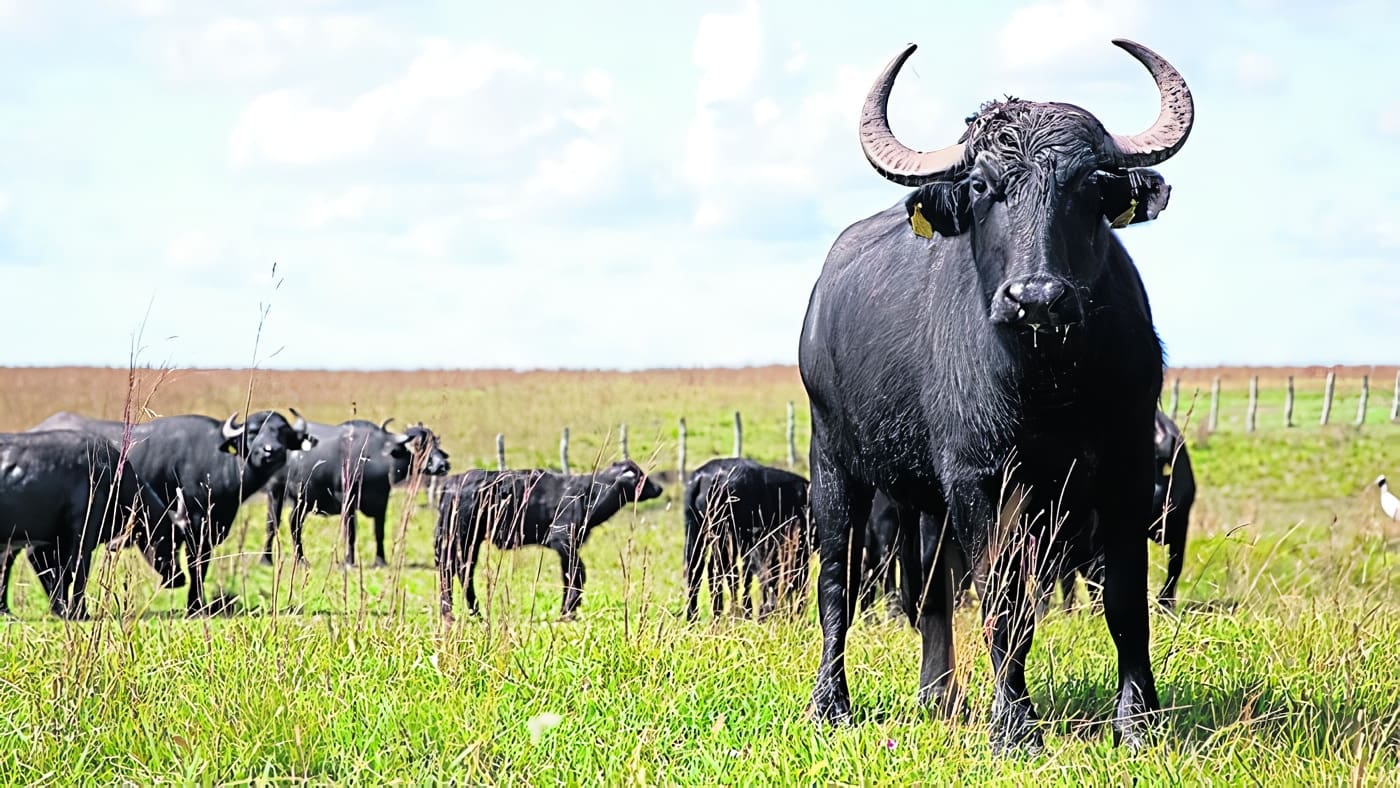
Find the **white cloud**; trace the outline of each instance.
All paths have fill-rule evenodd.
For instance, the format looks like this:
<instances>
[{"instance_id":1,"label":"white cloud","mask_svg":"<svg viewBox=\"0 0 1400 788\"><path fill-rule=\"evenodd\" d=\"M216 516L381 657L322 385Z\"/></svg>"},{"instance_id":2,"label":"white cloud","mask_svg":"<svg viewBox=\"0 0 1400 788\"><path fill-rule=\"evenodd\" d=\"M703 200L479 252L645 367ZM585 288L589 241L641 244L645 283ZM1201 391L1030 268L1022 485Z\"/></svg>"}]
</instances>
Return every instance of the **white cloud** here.
<instances>
[{"instance_id":1,"label":"white cloud","mask_svg":"<svg viewBox=\"0 0 1400 788\"><path fill-rule=\"evenodd\" d=\"M1378 119L1378 128L1383 133L1393 135L1400 135L1400 102L1396 102L1391 104L1382 110Z\"/></svg>"},{"instance_id":2,"label":"white cloud","mask_svg":"<svg viewBox=\"0 0 1400 788\"><path fill-rule=\"evenodd\" d=\"M612 90L608 76L600 71L590 71L581 81L547 71L525 57L490 44L457 44L431 39L400 77L366 92L339 106L320 102L300 91L278 90L258 96L245 108L230 137L230 160L239 167L261 162L288 165L313 165L359 158L372 154L434 155L457 154L499 166L504 156L543 136L574 130L593 131L605 124L612 110L597 95Z\"/></svg>"},{"instance_id":3,"label":"white cloud","mask_svg":"<svg viewBox=\"0 0 1400 788\"><path fill-rule=\"evenodd\" d=\"M754 0L749 0L740 12L732 14L707 13L701 18L693 51L694 61L701 71L697 93L698 101L702 105L736 99L744 95L757 76L762 62L762 29L758 3Z\"/></svg>"},{"instance_id":4,"label":"white cloud","mask_svg":"<svg viewBox=\"0 0 1400 788\"><path fill-rule=\"evenodd\" d=\"M1002 65L1010 71L1031 71L1053 66L1063 67L1099 57L1105 44L1112 38L1127 36L1140 24L1143 17L1143 7L1140 0L1055 0L1023 7L1014 12L1000 33L1000 53Z\"/></svg>"},{"instance_id":5,"label":"white cloud","mask_svg":"<svg viewBox=\"0 0 1400 788\"><path fill-rule=\"evenodd\" d=\"M1238 55L1235 60L1235 71L1236 79L1240 86L1248 90L1256 90L1268 87L1279 82L1281 75L1280 69L1276 61L1269 56L1259 52L1247 51Z\"/></svg>"},{"instance_id":6,"label":"white cloud","mask_svg":"<svg viewBox=\"0 0 1400 788\"><path fill-rule=\"evenodd\" d=\"M618 151L591 139L579 138L571 141L554 157L547 158L538 164L535 175L526 182L526 190L539 194L574 196L598 195L611 183L619 161Z\"/></svg>"},{"instance_id":7,"label":"white cloud","mask_svg":"<svg viewBox=\"0 0 1400 788\"><path fill-rule=\"evenodd\" d=\"M218 253L218 247L215 241L206 231L198 229L184 230L169 241L167 248L167 261L178 268L193 269L205 268L212 265Z\"/></svg>"},{"instance_id":8,"label":"white cloud","mask_svg":"<svg viewBox=\"0 0 1400 788\"><path fill-rule=\"evenodd\" d=\"M313 198L312 203L308 211L307 223L310 228L320 228L337 221L358 219L364 215L373 195L372 189L362 186L356 186L335 197L318 196Z\"/></svg>"}]
</instances>

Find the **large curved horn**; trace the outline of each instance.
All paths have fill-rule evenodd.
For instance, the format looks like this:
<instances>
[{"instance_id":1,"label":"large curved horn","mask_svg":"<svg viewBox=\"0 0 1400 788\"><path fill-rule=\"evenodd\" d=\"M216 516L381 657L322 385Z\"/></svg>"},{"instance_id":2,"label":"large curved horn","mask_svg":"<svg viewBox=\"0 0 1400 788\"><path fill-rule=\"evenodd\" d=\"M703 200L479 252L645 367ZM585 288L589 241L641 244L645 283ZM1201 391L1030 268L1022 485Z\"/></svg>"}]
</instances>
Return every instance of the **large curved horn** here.
<instances>
[{"instance_id":1,"label":"large curved horn","mask_svg":"<svg viewBox=\"0 0 1400 788\"><path fill-rule=\"evenodd\" d=\"M865 101L860 122L860 137L862 149L871 165L885 178L901 185L916 186L937 180L962 162L965 148L961 143L930 152L921 152L908 148L896 139L889 126L887 114L887 104L897 74L917 46L911 43L899 54L892 59L876 80Z\"/></svg>"},{"instance_id":2,"label":"large curved horn","mask_svg":"<svg viewBox=\"0 0 1400 788\"><path fill-rule=\"evenodd\" d=\"M1184 144L1191 130L1194 119L1194 105L1192 95L1182 75L1166 60L1148 48L1128 39L1114 39L1111 43L1125 50L1145 66L1153 78L1160 95L1160 113L1153 125L1141 133L1129 136L1109 134L1106 153L1112 164L1124 168L1152 166L1173 156Z\"/></svg>"},{"instance_id":3,"label":"large curved horn","mask_svg":"<svg viewBox=\"0 0 1400 788\"><path fill-rule=\"evenodd\" d=\"M288 411L296 418L292 426L295 431L299 433L305 433L308 428L307 422L297 410L289 406Z\"/></svg>"},{"instance_id":4,"label":"large curved horn","mask_svg":"<svg viewBox=\"0 0 1400 788\"><path fill-rule=\"evenodd\" d=\"M394 420L393 416L386 419L382 422L380 426L381 430L388 431L388 427Z\"/></svg>"},{"instance_id":5,"label":"large curved horn","mask_svg":"<svg viewBox=\"0 0 1400 788\"><path fill-rule=\"evenodd\" d=\"M238 413L234 412L223 423L221 427L221 433L226 440L230 440L235 439L243 435L246 429L246 424L242 425L235 425L235 420Z\"/></svg>"}]
</instances>

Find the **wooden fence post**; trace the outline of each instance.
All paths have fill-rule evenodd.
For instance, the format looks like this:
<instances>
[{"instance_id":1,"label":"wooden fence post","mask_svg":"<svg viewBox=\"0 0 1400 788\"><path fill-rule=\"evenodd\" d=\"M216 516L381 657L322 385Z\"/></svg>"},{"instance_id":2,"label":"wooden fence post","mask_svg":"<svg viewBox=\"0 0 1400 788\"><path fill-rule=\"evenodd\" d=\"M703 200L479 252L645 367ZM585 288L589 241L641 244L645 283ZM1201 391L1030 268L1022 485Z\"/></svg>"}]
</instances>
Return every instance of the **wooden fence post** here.
<instances>
[{"instance_id":1,"label":"wooden fence post","mask_svg":"<svg viewBox=\"0 0 1400 788\"><path fill-rule=\"evenodd\" d=\"M628 434L628 428L626 423L620 424L620 445L623 460L630 460L630 454Z\"/></svg>"},{"instance_id":2,"label":"wooden fence post","mask_svg":"<svg viewBox=\"0 0 1400 788\"><path fill-rule=\"evenodd\" d=\"M794 402L790 401L787 404L787 420L786 427L787 449L787 463L789 468L795 467L797 459L795 433L796 433L795 418L795 407Z\"/></svg>"},{"instance_id":3,"label":"wooden fence post","mask_svg":"<svg viewBox=\"0 0 1400 788\"><path fill-rule=\"evenodd\" d=\"M1363 375L1360 397L1355 424L1358 426L1364 425L1366 419L1369 396L1369 375Z\"/></svg>"},{"instance_id":4,"label":"wooden fence post","mask_svg":"<svg viewBox=\"0 0 1400 788\"><path fill-rule=\"evenodd\" d=\"M1211 398L1208 422L1208 430L1213 433L1218 427L1219 402L1221 381L1218 376L1213 379L1211 393Z\"/></svg>"},{"instance_id":5,"label":"wooden fence post","mask_svg":"<svg viewBox=\"0 0 1400 788\"><path fill-rule=\"evenodd\" d=\"M1172 421L1175 422L1177 418L1180 399L1180 377L1176 376L1172 382L1170 402L1168 412Z\"/></svg>"},{"instance_id":6,"label":"wooden fence post","mask_svg":"<svg viewBox=\"0 0 1400 788\"><path fill-rule=\"evenodd\" d=\"M1257 425L1258 393L1258 376L1252 376L1250 381L1249 392L1249 398L1246 425L1246 431L1250 433L1255 432Z\"/></svg>"},{"instance_id":7,"label":"wooden fence post","mask_svg":"<svg viewBox=\"0 0 1400 788\"><path fill-rule=\"evenodd\" d=\"M570 431L568 427L564 427L562 431L560 446L560 455L561 467L563 474L568 475L570 471L568 452L569 445Z\"/></svg>"},{"instance_id":8,"label":"wooden fence post","mask_svg":"<svg viewBox=\"0 0 1400 788\"><path fill-rule=\"evenodd\" d=\"M734 442L733 457L742 457L742 423L740 411L735 411L734 416Z\"/></svg>"},{"instance_id":9,"label":"wooden fence post","mask_svg":"<svg viewBox=\"0 0 1400 788\"><path fill-rule=\"evenodd\" d=\"M1285 428L1291 428L1295 426L1293 418L1295 403L1295 387L1294 376L1290 375L1287 379L1286 397L1285 401L1284 416Z\"/></svg>"},{"instance_id":10,"label":"wooden fence post","mask_svg":"<svg viewBox=\"0 0 1400 788\"><path fill-rule=\"evenodd\" d=\"M680 484L684 485L686 478L687 430L686 419L683 417L679 419L678 438L678 472Z\"/></svg>"},{"instance_id":11,"label":"wooden fence post","mask_svg":"<svg viewBox=\"0 0 1400 788\"><path fill-rule=\"evenodd\" d=\"M1400 420L1400 371L1397 371L1395 381L1390 416L1392 422Z\"/></svg>"},{"instance_id":12,"label":"wooden fence post","mask_svg":"<svg viewBox=\"0 0 1400 788\"><path fill-rule=\"evenodd\" d=\"M1330 417L1335 388L1335 371L1329 370L1326 376L1325 382L1324 397L1320 422L1323 426L1327 425Z\"/></svg>"},{"instance_id":13,"label":"wooden fence post","mask_svg":"<svg viewBox=\"0 0 1400 788\"><path fill-rule=\"evenodd\" d=\"M497 456L498 470L502 471L506 470L505 447L505 440L503 434L496 434L496 452Z\"/></svg>"}]
</instances>

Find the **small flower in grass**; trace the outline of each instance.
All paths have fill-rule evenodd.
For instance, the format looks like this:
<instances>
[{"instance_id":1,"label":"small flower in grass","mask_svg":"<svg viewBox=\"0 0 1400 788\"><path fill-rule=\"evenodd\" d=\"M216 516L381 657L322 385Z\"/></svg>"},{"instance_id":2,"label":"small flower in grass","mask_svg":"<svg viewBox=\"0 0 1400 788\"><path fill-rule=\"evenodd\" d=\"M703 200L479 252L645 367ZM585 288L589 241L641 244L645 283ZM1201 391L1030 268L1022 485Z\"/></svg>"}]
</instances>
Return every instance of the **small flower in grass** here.
<instances>
[{"instance_id":1,"label":"small flower in grass","mask_svg":"<svg viewBox=\"0 0 1400 788\"><path fill-rule=\"evenodd\" d=\"M559 725L562 721L562 717L557 714L547 712L536 715L527 721L527 728L532 744L538 744L545 733Z\"/></svg>"},{"instance_id":2,"label":"small flower in grass","mask_svg":"<svg viewBox=\"0 0 1400 788\"><path fill-rule=\"evenodd\" d=\"M884 747L888 752L892 752L896 749L898 745L897 741L891 738L886 738L883 743Z\"/></svg>"}]
</instances>

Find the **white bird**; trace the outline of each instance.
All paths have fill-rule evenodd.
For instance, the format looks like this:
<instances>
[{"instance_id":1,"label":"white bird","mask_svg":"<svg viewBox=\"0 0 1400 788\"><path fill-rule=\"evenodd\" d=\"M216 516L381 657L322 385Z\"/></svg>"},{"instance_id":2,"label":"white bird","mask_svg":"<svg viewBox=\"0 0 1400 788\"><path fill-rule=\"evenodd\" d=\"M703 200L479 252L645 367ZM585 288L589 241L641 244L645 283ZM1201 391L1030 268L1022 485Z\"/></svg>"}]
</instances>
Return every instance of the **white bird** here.
<instances>
[{"instance_id":1,"label":"white bird","mask_svg":"<svg viewBox=\"0 0 1400 788\"><path fill-rule=\"evenodd\" d=\"M1389 491L1386 476L1382 475L1376 480L1376 484L1380 490L1380 497L1381 507L1385 514L1393 520L1400 521L1400 499L1394 494Z\"/></svg>"}]
</instances>

